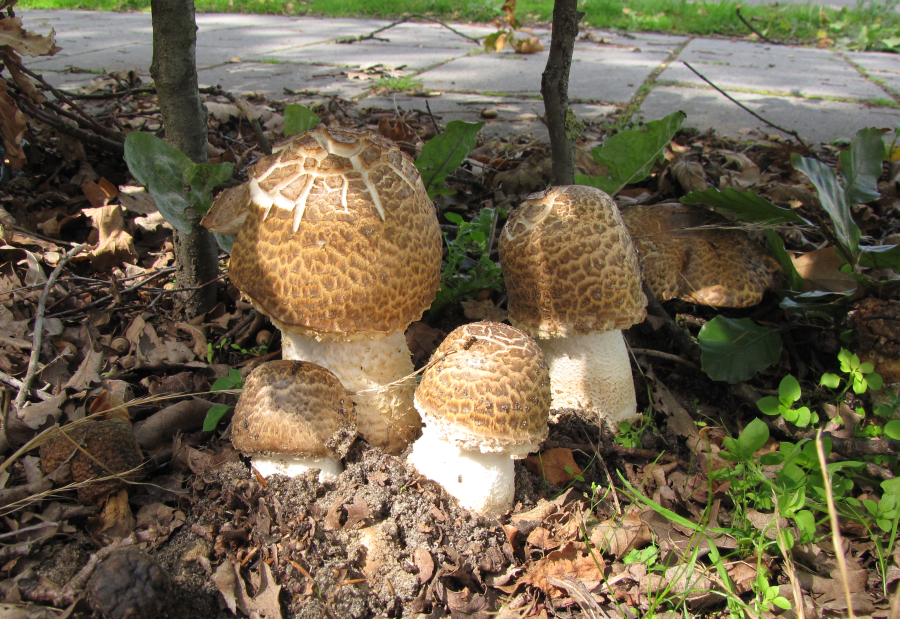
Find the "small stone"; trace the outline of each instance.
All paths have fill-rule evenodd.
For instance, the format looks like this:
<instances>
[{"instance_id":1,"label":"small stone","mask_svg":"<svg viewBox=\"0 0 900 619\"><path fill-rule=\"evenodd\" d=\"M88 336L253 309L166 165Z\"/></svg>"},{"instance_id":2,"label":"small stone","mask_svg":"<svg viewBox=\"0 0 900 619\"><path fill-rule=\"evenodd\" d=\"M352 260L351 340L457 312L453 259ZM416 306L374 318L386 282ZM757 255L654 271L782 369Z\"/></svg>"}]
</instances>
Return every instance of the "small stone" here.
<instances>
[{"instance_id":1,"label":"small stone","mask_svg":"<svg viewBox=\"0 0 900 619\"><path fill-rule=\"evenodd\" d=\"M498 110L491 108L486 108L481 111L481 117L487 119L493 119L497 118L499 114Z\"/></svg>"}]
</instances>

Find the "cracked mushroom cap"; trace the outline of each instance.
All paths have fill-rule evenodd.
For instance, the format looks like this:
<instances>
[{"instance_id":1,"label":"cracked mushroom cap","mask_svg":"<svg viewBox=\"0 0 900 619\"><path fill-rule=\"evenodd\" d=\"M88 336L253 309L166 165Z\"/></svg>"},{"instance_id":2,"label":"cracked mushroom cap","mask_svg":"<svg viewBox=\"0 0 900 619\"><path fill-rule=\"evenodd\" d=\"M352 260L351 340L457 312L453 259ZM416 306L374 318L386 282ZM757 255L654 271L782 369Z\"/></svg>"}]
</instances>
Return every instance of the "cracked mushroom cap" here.
<instances>
[{"instance_id":1,"label":"cracked mushroom cap","mask_svg":"<svg viewBox=\"0 0 900 619\"><path fill-rule=\"evenodd\" d=\"M509 295L509 318L512 323L534 337L546 338L625 329L645 319L646 299L642 291L638 258L616 204L607 194L595 188L584 186L558 186L529 196L507 221L499 240L500 257Z\"/></svg>"},{"instance_id":2,"label":"cracked mushroom cap","mask_svg":"<svg viewBox=\"0 0 900 619\"><path fill-rule=\"evenodd\" d=\"M477 322L464 325L451 332L435 352L415 393L415 405L427 425L433 427L448 441L465 449L484 452L506 452L522 457L534 449L547 436L550 402L550 383L548 369L541 351L534 340L516 328L501 323Z\"/></svg>"},{"instance_id":3,"label":"cracked mushroom cap","mask_svg":"<svg viewBox=\"0 0 900 619\"><path fill-rule=\"evenodd\" d=\"M250 203L232 250L229 276L238 288L280 328L319 339L374 339L402 331L429 307L439 287L442 239L435 211L412 159L395 144L373 131L319 127L276 145L273 154L258 162L248 186Z\"/></svg>"},{"instance_id":4,"label":"cracked mushroom cap","mask_svg":"<svg viewBox=\"0 0 900 619\"><path fill-rule=\"evenodd\" d=\"M289 455L299 458L325 458L340 459L345 455L356 435L354 405L349 394L334 374L320 366L309 362L281 360L265 363L254 370L248 377L235 410L232 426L232 441L236 450L249 455Z\"/></svg>"},{"instance_id":5,"label":"cracked mushroom cap","mask_svg":"<svg viewBox=\"0 0 900 619\"><path fill-rule=\"evenodd\" d=\"M749 307L761 302L765 291L774 286L780 269L774 259L748 237L745 231L733 229L694 229L702 226L727 225L727 220L709 210L681 204L660 204L651 206L633 206L623 210L623 217L640 256L644 280L653 295L661 302L675 298L713 307Z\"/></svg>"}]
</instances>

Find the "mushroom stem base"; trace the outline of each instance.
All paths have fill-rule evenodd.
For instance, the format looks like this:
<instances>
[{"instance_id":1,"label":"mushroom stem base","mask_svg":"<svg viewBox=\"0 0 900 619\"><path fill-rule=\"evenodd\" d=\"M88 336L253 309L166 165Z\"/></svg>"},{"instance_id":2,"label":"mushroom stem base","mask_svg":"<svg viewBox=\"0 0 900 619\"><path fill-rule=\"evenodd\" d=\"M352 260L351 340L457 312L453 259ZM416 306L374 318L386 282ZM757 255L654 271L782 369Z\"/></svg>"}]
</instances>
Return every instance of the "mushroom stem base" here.
<instances>
[{"instance_id":1,"label":"mushroom stem base","mask_svg":"<svg viewBox=\"0 0 900 619\"><path fill-rule=\"evenodd\" d=\"M415 437L421 422L413 404L415 380L402 380L411 376L414 370L404 334L394 334L380 339L348 342L323 341L293 333L283 332L283 358L313 362L332 371L351 394L356 407L358 433L371 444L393 454L401 453Z\"/></svg>"},{"instance_id":2,"label":"mushroom stem base","mask_svg":"<svg viewBox=\"0 0 900 619\"><path fill-rule=\"evenodd\" d=\"M551 408L555 410L568 408L585 413L590 420L597 421L597 416L614 424L635 416L637 405L629 356L622 332L618 330L605 332L538 340L550 370L551 392Z\"/></svg>"},{"instance_id":3,"label":"mushroom stem base","mask_svg":"<svg viewBox=\"0 0 900 619\"><path fill-rule=\"evenodd\" d=\"M253 456L250 463L256 471L265 478L275 474L279 474L291 477L296 477L311 469L320 469L319 482L335 481L343 470L343 466L340 461L329 458L299 458L283 455L274 455L270 456Z\"/></svg>"},{"instance_id":4,"label":"mushroom stem base","mask_svg":"<svg viewBox=\"0 0 900 619\"><path fill-rule=\"evenodd\" d=\"M515 475L513 459L506 453L484 453L460 448L442 437L434 426L426 426L421 437L414 444L408 461L418 472L443 486L448 493L457 498L462 507L495 518L513 507Z\"/></svg>"}]
</instances>

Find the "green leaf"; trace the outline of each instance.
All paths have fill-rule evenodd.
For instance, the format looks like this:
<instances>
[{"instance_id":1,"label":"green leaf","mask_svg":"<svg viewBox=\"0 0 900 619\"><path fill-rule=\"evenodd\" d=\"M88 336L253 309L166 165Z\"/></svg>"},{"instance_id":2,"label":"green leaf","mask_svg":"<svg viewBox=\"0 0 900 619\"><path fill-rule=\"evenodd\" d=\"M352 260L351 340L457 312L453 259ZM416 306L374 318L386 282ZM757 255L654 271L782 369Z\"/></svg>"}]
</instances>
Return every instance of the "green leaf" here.
<instances>
[{"instance_id":1,"label":"green leaf","mask_svg":"<svg viewBox=\"0 0 900 619\"><path fill-rule=\"evenodd\" d=\"M850 203L866 203L881 197L877 187L877 182L882 173L882 164L885 154L885 148L882 131L874 128L866 128L858 131L854 136L851 142L851 148L840 153L839 158L841 173L844 179L846 200Z\"/></svg>"},{"instance_id":2,"label":"green leaf","mask_svg":"<svg viewBox=\"0 0 900 619\"><path fill-rule=\"evenodd\" d=\"M575 176L575 183L595 187L614 197L625 185L640 182L649 174L655 161L663 159L664 150L680 127L686 117L684 112L678 111L662 119L649 122L641 129L623 131L607 139L603 144L592 151L595 162L609 169L609 176L605 177Z\"/></svg>"},{"instance_id":3,"label":"green leaf","mask_svg":"<svg viewBox=\"0 0 900 619\"><path fill-rule=\"evenodd\" d=\"M204 420L203 427L203 431L207 432L215 430L222 418L232 407L227 405L218 404L212 406L208 411Z\"/></svg>"},{"instance_id":4,"label":"green leaf","mask_svg":"<svg viewBox=\"0 0 900 619\"><path fill-rule=\"evenodd\" d=\"M784 597L779 595L772 599L772 603L776 606L782 609L789 610L792 608L791 602Z\"/></svg>"},{"instance_id":5,"label":"green leaf","mask_svg":"<svg viewBox=\"0 0 900 619\"><path fill-rule=\"evenodd\" d=\"M447 175L458 167L469 153L475 146L478 133L483 126L484 122L471 123L459 120L449 122L444 132L434 137L425 144L419 157L415 162L416 167L420 170L423 182L430 198L451 193L447 188L443 186Z\"/></svg>"},{"instance_id":6,"label":"green leaf","mask_svg":"<svg viewBox=\"0 0 900 619\"><path fill-rule=\"evenodd\" d=\"M214 382L210 388L210 391L217 391L230 390L235 388L235 382L230 376L224 376L219 378Z\"/></svg>"},{"instance_id":7,"label":"green leaf","mask_svg":"<svg viewBox=\"0 0 900 619\"><path fill-rule=\"evenodd\" d=\"M884 435L888 438L894 440L900 440L900 420L893 420L887 422L884 426Z\"/></svg>"},{"instance_id":8,"label":"green leaf","mask_svg":"<svg viewBox=\"0 0 900 619\"><path fill-rule=\"evenodd\" d=\"M783 238L774 230L767 228L764 232L768 247L771 253L775 258L788 278L788 286L789 290L798 292L802 290L803 284L802 278L797 271L791 256L786 251Z\"/></svg>"},{"instance_id":9,"label":"green leaf","mask_svg":"<svg viewBox=\"0 0 900 619\"><path fill-rule=\"evenodd\" d=\"M801 407L796 410L796 419L791 422L800 427L807 427L810 423L811 417L811 413L809 407Z\"/></svg>"},{"instance_id":10,"label":"green leaf","mask_svg":"<svg viewBox=\"0 0 900 619\"><path fill-rule=\"evenodd\" d=\"M779 399L773 396L768 396L762 398L756 402L756 404L760 411L768 415L779 415L781 405Z\"/></svg>"},{"instance_id":11,"label":"green leaf","mask_svg":"<svg viewBox=\"0 0 900 619\"><path fill-rule=\"evenodd\" d=\"M877 246L866 246L860 248L859 264L863 266L877 268L888 268L900 272L900 245L879 245Z\"/></svg>"},{"instance_id":12,"label":"green leaf","mask_svg":"<svg viewBox=\"0 0 900 619\"><path fill-rule=\"evenodd\" d=\"M751 421L744 429L738 438L737 443L744 459L748 460L752 458L754 452L761 448L767 441L769 437L769 431L767 426L760 419L756 418Z\"/></svg>"},{"instance_id":13,"label":"green leaf","mask_svg":"<svg viewBox=\"0 0 900 619\"><path fill-rule=\"evenodd\" d=\"M796 378L791 375L786 375L781 381L779 385L779 398L787 405L796 401L799 400L802 394L801 388Z\"/></svg>"},{"instance_id":14,"label":"green leaf","mask_svg":"<svg viewBox=\"0 0 900 619\"><path fill-rule=\"evenodd\" d=\"M747 380L757 372L776 362L781 356L782 344L778 331L757 325L747 318L731 319L721 316L717 316L702 327L698 336L701 353L702 370L713 379L735 383Z\"/></svg>"},{"instance_id":15,"label":"green leaf","mask_svg":"<svg viewBox=\"0 0 900 619\"><path fill-rule=\"evenodd\" d=\"M812 540L815 535L815 518L811 511L807 510L803 510L796 513L793 518L794 521L801 532L801 542L805 543Z\"/></svg>"},{"instance_id":16,"label":"green leaf","mask_svg":"<svg viewBox=\"0 0 900 619\"><path fill-rule=\"evenodd\" d=\"M777 224L792 222L810 224L807 220L789 209L779 207L750 190L741 192L730 187L722 191L712 188L702 191L692 191L679 200L684 204L693 205L709 205L732 214L737 218L747 222Z\"/></svg>"},{"instance_id":17,"label":"green leaf","mask_svg":"<svg viewBox=\"0 0 900 619\"><path fill-rule=\"evenodd\" d=\"M309 109L299 104L290 104L285 106L284 113L284 131L286 136L303 133L310 130L320 122L320 118L313 112Z\"/></svg>"},{"instance_id":18,"label":"green leaf","mask_svg":"<svg viewBox=\"0 0 900 619\"><path fill-rule=\"evenodd\" d=\"M134 178L148 189L164 219L178 231L186 234L191 232L191 225L184 213L191 205L184 191L185 172L193 166L193 162L176 148L148 133L134 131L126 137L124 158Z\"/></svg>"},{"instance_id":19,"label":"green leaf","mask_svg":"<svg viewBox=\"0 0 900 619\"><path fill-rule=\"evenodd\" d=\"M831 373L824 373L820 380L820 385L823 385L832 389L835 389L839 387L841 379L838 375Z\"/></svg>"},{"instance_id":20,"label":"green leaf","mask_svg":"<svg viewBox=\"0 0 900 619\"><path fill-rule=\"evenodd\" d=\"M218 164L193 164L184 173L184 181L188 188L186 195L188 202L200 213L206 213L213 203L213 188L223 183L231 177L234 165L228 161Z\"/></svg>"},{"instance_id":21,"label":"green leaf","mask_svg":"<svg viewBox=\"0 0 900 619\"><path fill-rule=\"evenodd\" d=\"M818 195L823 208L832 220L837 238L845 251L855 258L858 254L859 242L861 233L852 218L845 194L834 171L823 163L815 159L802 157L795 152L791 158L793 166L797 169L807 175L818 191Z\"/></svg>"}]
</instances>

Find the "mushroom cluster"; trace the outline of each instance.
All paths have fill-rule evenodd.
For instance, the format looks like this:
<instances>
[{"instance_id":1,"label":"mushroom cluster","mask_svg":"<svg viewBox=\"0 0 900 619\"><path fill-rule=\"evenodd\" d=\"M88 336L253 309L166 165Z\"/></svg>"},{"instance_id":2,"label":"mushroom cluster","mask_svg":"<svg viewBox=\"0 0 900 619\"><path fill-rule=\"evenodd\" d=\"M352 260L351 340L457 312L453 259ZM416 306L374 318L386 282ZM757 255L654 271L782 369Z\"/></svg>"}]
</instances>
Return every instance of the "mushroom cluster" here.
<instances>
[{"instance_id":1,"label":"mushroom cluster","mask_svg":"<svg viewBox=\"0 0 900 619\"><path fill-rule=\"evenodd\" d=\"M572 409L596 421L598 416L614 422L636 415L636 400L629 357L621 331L643 320L647 301L642 291L638 258L617 206L607 194L595 188L584 186L558 186L532 195L510 216L500 236L499 253L508 289L510 322L538 340L550 369L553 409Z\"/></svg>"},{"instance_id":2,"label":"mushroom cluster","mask_svg":"<svg viewBox=\"0 0 900 619\"><path fill-rule=\"evenodd\" d=\"M390 453L400 453L415 436L421 424L413 406L413 384L401 380L414 371L403 331L429 307L439 287L442 240L435 210L411 158L395 144L373 131L319 127L274 146L272 155L264 158L255 166L246 190L234 190L218 199L202 223L217 233L237 232L230 261L229 277L245 296L283 332L283 358L311 361L331 370L352 394L356 405L359 433L370 443Z\"/></svg>"},{"instance_id":3,"label":"mushroom cluster","mask_svg":"<svg viewBox=\"0 0 900 619\"><path fill-rule=\"evenodd\" d=\"M498 516L513 506L515 476L513 462L536 450L547 434L550 402L550 382L548 369L540 349L534 340L514 327L500 323L477 322L464 325L451 332L435 352L415 393L415 405L425 424L422 435L414 444L408 462L423 475L439 483L466 508L490 516Z\"/></svg>"}]
</instances>

